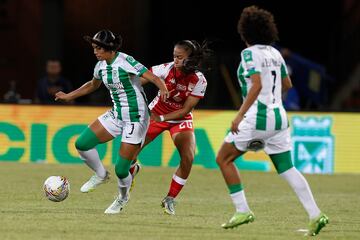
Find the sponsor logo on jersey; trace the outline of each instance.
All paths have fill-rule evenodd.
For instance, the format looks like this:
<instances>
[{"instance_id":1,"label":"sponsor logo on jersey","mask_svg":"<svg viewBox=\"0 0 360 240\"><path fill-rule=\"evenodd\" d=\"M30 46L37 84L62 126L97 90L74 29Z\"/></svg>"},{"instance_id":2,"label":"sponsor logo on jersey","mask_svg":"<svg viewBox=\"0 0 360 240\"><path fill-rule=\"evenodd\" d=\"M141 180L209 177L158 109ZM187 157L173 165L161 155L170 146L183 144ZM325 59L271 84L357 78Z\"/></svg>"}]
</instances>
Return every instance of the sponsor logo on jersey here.
<instances>
[{"instance_id":1,"label":"sponsor logo on jersey","mask_svg":"<svg viewBox=\"0 0 360 240\"><path fill-rule=\"evenodd\" d=\"M171 102L167 100L164 102L169 106L173 108L179 109L182 108L183 105L179 103L173 102Z\"/></svg>"},{"instance_id":2,"label":"sponsor logo on jersey","mask_svg":"<svg viewBox=\"0 0 360 240\"><path fill-rule=\"evenodd\" d=\"M112 84L106 83L105 84L106 86L109 90L114 91L115 91L119 89L124 89L124 87L122 83L123 82L118 82L114 83L110 83Z\"/></svg>"},{"instance_id":3,"label":"sponsor logo on jersey","mask_svg":"<svg viewBox=\"0 0 360 240\"><path fill-rule=\"evenodd\" d=\"M176 90L181 91L186 91L186 86L179 84L176 85Z\"/></svg>"},{"instance_id":4,"label":"sponsor logo on jersey","mask_svg":"<svg viewBox=\"0 0 360 240\"><path fill-rule=\"evenodd\" d=\"M139 63L138 63L134 65L134 68L139 72L145 67L141 64Z\"/></svg>"}]
</instances>

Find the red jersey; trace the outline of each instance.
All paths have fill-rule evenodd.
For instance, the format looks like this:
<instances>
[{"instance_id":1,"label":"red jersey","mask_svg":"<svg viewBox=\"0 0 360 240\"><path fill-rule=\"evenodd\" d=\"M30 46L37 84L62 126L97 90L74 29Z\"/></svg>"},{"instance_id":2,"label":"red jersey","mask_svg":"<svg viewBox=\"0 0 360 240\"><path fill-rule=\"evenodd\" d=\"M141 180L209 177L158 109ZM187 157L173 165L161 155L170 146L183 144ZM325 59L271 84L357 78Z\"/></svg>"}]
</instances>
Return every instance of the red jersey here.
<instances>
[{"instance_id":1,"label":"red jersey","mask_svg":"<svg viewBox=\"0 0 360 240\"><path fill-rule=\"evenodd\" d=\"M155 113L159 115L163 115L168 113L173 112L182 108L188 96L203 98L207 87L207 82L204 76L201 72L197 71L193 73L187 74L175 70L173 62L154 66L150 69L155 75L164 80L168 90L170 93L170 97L164 102L160 100L160 90L157 95L154 99L149 105L150 110ZM186 120L192 120L192 116L191 112L183 118L175 120L167 121L170 122L180 122Z\"/></svg>"}]
</instances>

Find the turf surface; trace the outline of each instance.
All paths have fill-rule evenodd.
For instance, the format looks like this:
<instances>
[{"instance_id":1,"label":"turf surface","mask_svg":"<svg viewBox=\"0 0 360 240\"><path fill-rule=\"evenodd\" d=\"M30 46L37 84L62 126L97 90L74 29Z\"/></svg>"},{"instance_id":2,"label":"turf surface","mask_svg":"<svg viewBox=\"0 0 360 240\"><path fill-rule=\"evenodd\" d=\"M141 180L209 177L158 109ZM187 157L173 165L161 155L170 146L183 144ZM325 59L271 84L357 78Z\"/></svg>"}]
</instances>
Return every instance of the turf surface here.
<instances>
[{"instance_id":1,"label":"turf surface","mask_svg":"<svg viewBox=\"0 0 360 240\"><path fill-rule=\"evenodd\" d=\"M79 188L92 175L85 165L32 164L0 162L0 239L78 239L183 239L303 239L303 233L296 230L306 228L308 220L305 212L292 191L283 180L274 173L248 172L241 172L249 204L256 216L256 222L229 230L220 229L220 225L232 216L234 209L219 170L210 170L194 167L186 186L178 197L175 216L164 215L159 202L167 192L174 169L144 167L137 177L135 186L129 204L121 214L109 216L102 213L111 204L117 191L114 170L110 169L113 179L107 184L99 187L96 191L86 194L80 192ZM330 224L323 229L317 239L360 239L360 174L346 175L306 175L319 206L330 218ZM44 197L42 186L45 179L51 175L63 175L69 178L72 192L64 202L54 203Z\"/></svg>"}]
</instances>

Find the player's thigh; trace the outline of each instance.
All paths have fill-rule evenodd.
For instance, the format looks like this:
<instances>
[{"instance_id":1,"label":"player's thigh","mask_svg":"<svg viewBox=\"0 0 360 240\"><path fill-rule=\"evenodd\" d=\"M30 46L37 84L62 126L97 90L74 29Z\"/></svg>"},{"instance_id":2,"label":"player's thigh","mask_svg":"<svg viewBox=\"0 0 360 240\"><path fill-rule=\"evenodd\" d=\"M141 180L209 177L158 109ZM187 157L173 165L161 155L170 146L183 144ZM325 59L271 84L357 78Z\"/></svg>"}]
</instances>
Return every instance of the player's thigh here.
<instances>
[{"instance_id":1,"label":"player's thigh","mask_svg":"<svg viewBox=\"0 0 360 240\"><path fill-rule=\"evenodd\" d=\"M93 123L91 123L89 127L94 133L101 143L107 142L113 139L115 137L108 132L108 131L97 118Z\"/></svg>"},{"instance_id":2,"label":"player's thigh","mask_svg":"<svg viewBox=\"0 0 360 240\"><path fill-rule=\"evenodd\" d=\"M144 143L146 134L148 128L148 124L145 120L145 122L124 122L126 121L122 122L123 129L122 140L120 150L120 155L125 158L130 160L134 160L139 152L143 143Z\"/></svg>"},{"instance_id":3,"label":"player's thigh","mask_svg":"<svg viewBox=\"0 0 360 240\"><path fill-rule=\"evenodd\" d=\"M195 141L195 136L193 131L189 130L180 131L173 134L172 138L176 147L179 152L180 156L183 157L185 156L191 160L193 160L195 153L196 144Z\"/></svg>"},{"instance_id":4,"label":"player's thigh","mask_svg":"<svg viewBox=\"0 0 360 240\"><path fill-rule=\"evenodd\" d=\"M140 143L136 144L129 143L123 142L122 141L121 146L119 151L119 155L123 158L129 160L135 160L137 157L138 153L139 153L141 148L141 144Z\"/></svg>"},{"instance_id":5,"label":"player's thigh","mask_svg":"<svg viewBox=\"0 0 360 240\"><path fill-rule=\"evenodd\" d=\"M219 165L231 162L235 160L238 157L244 154L245 152L238 149L237 148L233 143L226 142L224 141L219 150L217 154L216 160Z\"/></svg>"},{"instance_id":6,"label":"player's thigh","mask_svg":"<svg viewBox=\"0 0 360 240\"><path fill-rule=\"evenodd\" d=\"M256 132L251 126L251 125L244 121L242 121L239 126L239 131L236 133L229 132L226 137L225 136L224 142L231 144L238 150L241 152L245 152L248 151L248 146L250 142L259 137L260 136L257 136ZM230 149L230 146L226 147Z\"/></svg>"},{"instance_id":7,"label":"player's thigh","mask_svg":"<svg viewBox=\"0 0 360 240\"><path fill-rule=\"evenodd\" d=\"M170 124L166 122L157 122L153 120L150 120L150 122L146 135L146 139L148 139L147 141L149 142L153 140L160 134L164 131L169 129L170 128Z\"/></svg>"},{"instance_id":8,"label":"player's thigh","mask_svg":"<svg viewBox=\"0 0 360 240\"><path fill-rule=\"evenodd\" d=\"M98 137L101 142L106 142L122 134L123 128L120 121L116 118L112 110L110 110L98 117L98 119L91 124L90 127L95 133Z\"/></svg>"},{"instance_id":9,"label":"player's thigh","mask_svg":"<svg viewBox=\"0 0 360 240\"><path fill-rule=\"evenodd\" d=\"M187 131L194 132L194 126L192 121L191 120L187 120L179 123L172 123L169 129L171 136L174 142L175 141L175 137L178 133L185 132L189 132Z\"/></svg>"}]
</instances>

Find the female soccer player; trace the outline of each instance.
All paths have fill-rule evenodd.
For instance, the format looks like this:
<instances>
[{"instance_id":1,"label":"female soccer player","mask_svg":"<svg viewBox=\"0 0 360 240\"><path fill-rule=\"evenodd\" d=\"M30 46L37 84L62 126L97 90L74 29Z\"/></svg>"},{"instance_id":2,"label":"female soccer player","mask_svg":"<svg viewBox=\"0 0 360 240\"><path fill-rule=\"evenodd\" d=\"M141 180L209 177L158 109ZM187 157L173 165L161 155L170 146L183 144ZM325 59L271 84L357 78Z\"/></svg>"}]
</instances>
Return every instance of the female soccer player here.
<instances>
[{"instance_id":1,"label":"female soccer player","mask_svg":"<svg viewBox=\"0 0 360 240\"><path fill-rule=\"evenodd\" d=\"M104 167L95 148L99 143L104 143L109 141L122 134L122 139L117 162L115 166L115 171L118 178L119 195L111 205L106 209L105 213L110 214L119 213L127 203L129 199L129 190L132 180L132 175L128 173L131 163L136 158L140 148L144 141L149 121L149 114L146 100L140 80L140 76L148 81L152 82L160 89L159 94L162 101L166 100L169 94L163 81L148 70L143 65L127 54L117 51L120 47L122 42L120 35L116 35L108 30L101 30L92 37L86 36L84 37L92 46L95 56L99 60L95 67L93 78L77 89L69 93L60 92L56 93L56 100L69 101L73 100L81 96L89 94L99 88L102 81L109 90L113 103L113 108L99 117L84 130L76 141L75 146L84 162L96 173L79 189L85 193L93 190L99 185L106 182L109 178L109 174Z\"/></svg>"},{"instance_id":2,"label":"female soccer player","mask_svg":"<svg viewBox=\"0 0 360 240\"><path fill-rule=\"evenodd\" d=\"M166 214L175 215L174 200L185 184L190 173L194 158L196 145L195 141L193 119L191 112L204 96L206 90L207 82L203 74L198 70L203 59L209 55L210 51L205 44L202 46L197 42L193 40L182 40L175 44L173 52L173 62L163 64L154 66L150 69L155 75L164 80L170 95L166 101L160 101L161 95L160 91L150 104L151 114L150 126L146 135L145 146L152 141L160 134L167 129L170 132L172 139L181 157L180 164L172 178L169 191L166 197L162 200L161 204ZM145 79L141 81L144 84L149 81Z\"/></svg>"},{"instance_id":3,"label":"female soccer player","mask_svg":"<svg viewBox=\"0 0 360 240\"><path fill-rule=\"evenodd\" d=\"M290 152L291 144L286 113L282 104L282 91L287 90L293 86L288 75L285 62L279 52L270 45L278 39L278 33L272 13L254 6L244 8L238 23L238 31L247 47L241 54L241 62L237 71L244 101L231 125L231 131L226 137L217 155L216 161L220 168L237 211L230 220L221 226L226 229L235 227L242 224L254 221L254 216L247 203L238 171L233 162L238 157L250 150L259 150L263 148L270 157L279 175L287 181L294 191L307 212L310 219L308 235L316 235L328 222L328 217L322 213L315 202L307 181L303 176L293 165Z\"/></svg>"}]
</instances>

